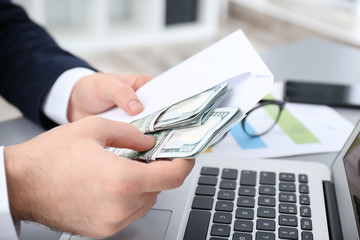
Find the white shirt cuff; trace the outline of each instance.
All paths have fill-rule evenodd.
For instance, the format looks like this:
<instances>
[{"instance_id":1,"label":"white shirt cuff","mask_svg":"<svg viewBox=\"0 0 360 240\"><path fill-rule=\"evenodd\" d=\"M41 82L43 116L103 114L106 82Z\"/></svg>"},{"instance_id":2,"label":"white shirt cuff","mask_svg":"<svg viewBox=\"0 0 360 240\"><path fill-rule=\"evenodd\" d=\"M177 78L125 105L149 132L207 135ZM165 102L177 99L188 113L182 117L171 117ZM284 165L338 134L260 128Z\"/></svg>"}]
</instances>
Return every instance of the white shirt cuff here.
<instances>
[{"instance_id":1,"label":"white shirt cuff","mask_svg":"<svg viewBox=\"0 0 360 240\"><path fill-rule=\"evenodd\" d=\"M4 151L4 147L0 146L0 240L18 240L18 238L15 226L11 216L9 203L8 196L5 167Z\"/></svg>"},{"instance_id":2,"label":"white shirt cuff","mask_svg":"<svg viewBox=\"0 0 360 240\"><path fill-rule=\"evenodd\" d=\"M67 116L67 112L68 104L72 90L77 81L83 77L91 74L96 73L92 70L87 68L80 67L76 67L78 68L73 68L68 70L61 74L52 87L44 100L43 109L42 109L46 116L54 121L59 124L64 124L69 123Z\"/></svg>"}]
</instances>

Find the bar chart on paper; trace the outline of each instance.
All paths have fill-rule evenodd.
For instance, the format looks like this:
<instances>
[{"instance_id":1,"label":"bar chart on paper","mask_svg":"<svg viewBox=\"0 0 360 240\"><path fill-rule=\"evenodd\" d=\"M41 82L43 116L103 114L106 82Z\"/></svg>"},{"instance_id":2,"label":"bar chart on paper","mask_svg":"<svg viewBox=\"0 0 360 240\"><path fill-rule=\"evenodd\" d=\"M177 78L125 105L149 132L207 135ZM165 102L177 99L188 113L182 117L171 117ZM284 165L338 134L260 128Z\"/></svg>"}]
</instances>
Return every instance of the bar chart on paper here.
<instances>
[{"instance_id":1,"label":"bar chart on paper","mask_svg":"<svg viewBox=\"0 0 360 240\"><path fill-rule=\"evenodd\" d=\"M244 131L240 123L233 127L221 142L215 145L210 149L214 153L224 153L232 155L236 155L254 157L279 157L305 154L331 152L339 151L343 145L353 129L354 125L344 118L331 108L326 106L289 103L287 103L278 122L270 132L260 137L249 137ZM258 126L266 123L266 121L274 121L274 116L269 112L263 110L261 116L248 122L247 128L256 131Z\"/></svg>"}]
</instances>

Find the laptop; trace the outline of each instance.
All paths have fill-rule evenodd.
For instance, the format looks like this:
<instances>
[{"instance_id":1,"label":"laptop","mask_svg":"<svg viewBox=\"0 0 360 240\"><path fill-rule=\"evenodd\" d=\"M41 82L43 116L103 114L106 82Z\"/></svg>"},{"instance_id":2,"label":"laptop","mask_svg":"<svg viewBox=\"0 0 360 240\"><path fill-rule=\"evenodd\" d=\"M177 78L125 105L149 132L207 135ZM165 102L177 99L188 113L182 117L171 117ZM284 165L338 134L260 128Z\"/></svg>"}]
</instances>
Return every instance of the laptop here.
<instances>
[{"instance_id":1,"label":"laptop","mask_svg":"<svg viewBox=\"0 0 360 240\"><path fill-rule=\"evenodd\" d=\"M331 169L319 163L288 160L258 159L253 159L204 154L197 158L195 167L182 186L178 189L162 192L159 196L156 205L142 218L106 240L139 240L210 239L214 240L225 239L243 240L256 239L359 239L360 169L360 123L358 123L353 132L336 158ZM0 134L0 145L9 145L18 143L40 134L43 130L25 118L20 118L0 124L1 132L22 128L24 131L13 131L9 134ZM55 234L48 229L37 225L29 224L24 228L22 239L40 239L83 240L88 238L66 234Z\"/></svg>"},{"instance_id":2,"label":"laptop","mask_svg":"<svg viewBox=\"0 0 360 240\"><path fill-rule=\"evenodd\" d=\"M358 123L334 162L331 169L320 163L285 160L261 159L253 159L204 154L199 157L192 172L181 187L177 189L163 192L159 195L156 205L141 219L105 240L164 240L200 240L204 239L217 240L230 239L234 240L267 239L323 239L359 239L360 193L360 123ZM59 240L83 240L88 238L73 235L63 234Z\"/></svg>"}]
</instances>

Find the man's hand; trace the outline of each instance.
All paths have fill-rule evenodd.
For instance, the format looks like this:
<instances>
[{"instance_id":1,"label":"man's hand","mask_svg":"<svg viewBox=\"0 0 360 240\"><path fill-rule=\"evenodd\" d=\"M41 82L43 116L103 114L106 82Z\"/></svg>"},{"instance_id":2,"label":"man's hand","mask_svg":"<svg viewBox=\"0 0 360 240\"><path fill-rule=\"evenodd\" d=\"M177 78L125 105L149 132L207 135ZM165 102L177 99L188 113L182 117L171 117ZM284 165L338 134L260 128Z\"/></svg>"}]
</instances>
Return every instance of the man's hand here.
<instances>
[{"instance_id":1,"label":"man's hand","mask_svg":"<svg viewBox=\"0 0 360 240\"><path fill-rule=\"evenodd\" d=\"M194 164L194 160L184 159L175 159L171 161L154 161L149 164L120 157L104 149L107 146L128 148L140 151L149 150L155 143L153 138L145 135L133 126L128 124L91 116L70 124L57 127L31 140L21 144L5 148L5 164L11 212L14 220L27 220L39 222L59 230L83 235L93 238L103 238L113 234L143 216L155 204L158 193L163 190L179 187L190 172Z\"/></svg>"},{"instance_id":2,"label":"man's hand","mask_svg":"<svg viewBox=\"0 0 360 240\"><path fill-rule=\"evenodd\" d=\"M143 110L143 106L136 95L135 91L153 78L146 75L127 75L98 73L94 73L79 80L75 85L71 94L68 107L68 120L71 122L75 121L87 116L97 114L105 111L117 105L119 107L130 115L135 115L139 113Z\"/></svg>"}]
</instances>

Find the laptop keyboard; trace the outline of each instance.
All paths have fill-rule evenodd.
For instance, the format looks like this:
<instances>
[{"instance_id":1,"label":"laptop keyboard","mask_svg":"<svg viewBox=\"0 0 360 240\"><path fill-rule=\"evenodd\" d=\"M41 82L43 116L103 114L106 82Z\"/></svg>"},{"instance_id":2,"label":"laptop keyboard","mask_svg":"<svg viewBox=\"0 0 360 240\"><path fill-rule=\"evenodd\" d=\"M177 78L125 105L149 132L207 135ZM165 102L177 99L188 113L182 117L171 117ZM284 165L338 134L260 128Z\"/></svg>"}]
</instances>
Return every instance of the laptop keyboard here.
<instances>
[{"instance_id":1,"label":"laptop keyboard","mask_svg":"<svg viewBox=\"0 0 360 240\"><path fill-rule=\"evenodd\" d=\"M193 201L191 210L185 232L184 240L222 240L226 239L237 240L253 240L294 239L309 240L313 239L308 179L307 175L303 174L285 173L279 173L262 171L258 172L249 170L243 170L240 172L236 169L202 167L201 172Z\"/></svg>"}]
</instances>

